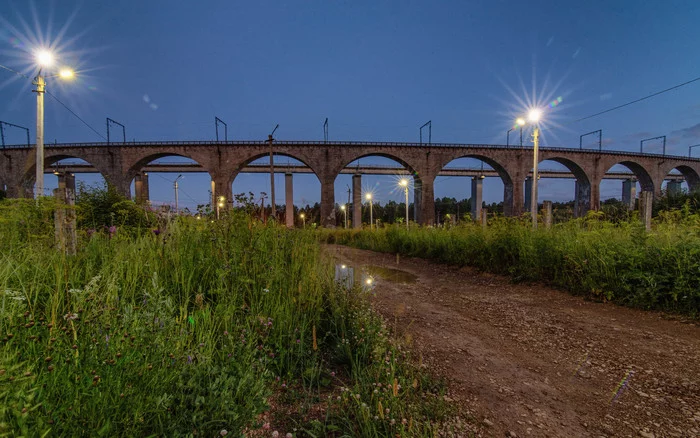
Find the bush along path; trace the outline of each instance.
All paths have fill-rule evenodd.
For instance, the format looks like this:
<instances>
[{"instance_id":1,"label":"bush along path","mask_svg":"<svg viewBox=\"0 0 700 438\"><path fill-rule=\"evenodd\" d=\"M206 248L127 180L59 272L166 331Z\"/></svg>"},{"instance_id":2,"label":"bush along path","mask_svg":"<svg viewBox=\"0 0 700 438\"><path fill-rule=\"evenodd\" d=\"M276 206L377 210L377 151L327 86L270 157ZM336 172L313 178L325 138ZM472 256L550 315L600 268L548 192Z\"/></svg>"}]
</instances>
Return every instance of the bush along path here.
<instances>
[{"instance_id":1,"label":"bush along path","mask_svg":"<svg viewBox=\"0 0 700 438\"><path fill-rule=\"evenodd\" d=\"M135 232L120 227L93 233L81 231L78 255L69 257L55 250L47 228L52 225L50 206L0 201L0 435L33 436L435 436L440 432L450 433L457 427L448 402L444 401L445 386L428 376L369 308L363 291L344 289L334 283L332 265L321 257L315 234L262 225L246 216L236 215L214 222L184 218L166 228Z\"/></svg>"},{"instance_id":2,"label":"bush along path","mask_svg":"<svg viewBox=\"0 0 700 438\"><path fill-rule=\"evenodd\" d=\"M613 224L595 221L574 221L556 226L551 230L540 229L533 232L527 224L504 220L495 220L486 228L473 224L446 229L390 227L372 231L324 230L319 235L322 242L346 245L358 248L418 257L458 266L472 266L488 272L507 275L516 281L541 281L587 297L639 308L664 310L696 317L700 316L700 216L693 215L685 220L659 224L652 233L646 233L638 223Z\"/></svg>"}]
</instances>

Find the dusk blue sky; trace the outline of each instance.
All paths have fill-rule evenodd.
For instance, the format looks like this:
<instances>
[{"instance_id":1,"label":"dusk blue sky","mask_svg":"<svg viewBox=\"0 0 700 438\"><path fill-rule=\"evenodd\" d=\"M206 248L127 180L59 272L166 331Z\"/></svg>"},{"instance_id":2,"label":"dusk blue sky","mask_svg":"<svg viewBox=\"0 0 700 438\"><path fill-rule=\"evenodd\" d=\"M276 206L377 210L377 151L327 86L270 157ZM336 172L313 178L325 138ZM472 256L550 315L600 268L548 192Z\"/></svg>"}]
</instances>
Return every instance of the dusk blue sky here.
<instances>
[{"instance_id":1,"label":"dusk blue sky","mask_svg":"<svg viewBox=\"0 0 700 438\"><path fill-rule=\"evenodd\" d=\"M605 149L638 150L640 139L668 135L667 153L685 155L689 145L700 143L700 81L614 112L580 122L575 120L700 76L700 1L647 1L400 1L199 1L3 1L0 13L0 63L33 76L31 53L34 43L57 44L59 59L80 73L72 83L50 82L47 88L104 136L106 116L125 124L127 140L214 140L214 115L228 122L229 139L264 139L278 122L278 140L321 140L323 120L329 118L331 140L418 141L418 126L432 119L432 142L502 144L516 116L525 112L528 102L544 105L561 96L561 103L547 110L542 146L578 147L579 135L602 128ZM34 142L35 100L30 81L0 69L0 120L30 127ZM46 100L46 142L104 141L48 96ZM191 207L208 201L209 175L188 173L180 184L182 205ZM377 201L401 200L394 177L363 177L363 187L374 189ZM313 203L320 199L320 185L313 175L295 177L295 204ZM572 200L573 181L541 180L540 199ZM437 178L436 196L468 197L470 183L467 178ZM173 203L172 174L150 175L152 201ZM268 175L240 175L234 182L234 193L269 191ZM502 201L502 185L497 178L485 179L485 201ZM602 198L619 197L621 181L602 183ZM336 201L342 202L351 176L340 176L336 182ZM22 131L7 129L8 143L23 142ZM276 182L278 203L283 199L283 174ZM462 160L452 165L477 166L476 160ZM649 143L648 152L660 151L660 144ZM366 158L363 162L381 163L387 160ZM561 168L545 161L542 168ZM47 187L55 182L47 175Z\"/></svg>"}]
</instances>

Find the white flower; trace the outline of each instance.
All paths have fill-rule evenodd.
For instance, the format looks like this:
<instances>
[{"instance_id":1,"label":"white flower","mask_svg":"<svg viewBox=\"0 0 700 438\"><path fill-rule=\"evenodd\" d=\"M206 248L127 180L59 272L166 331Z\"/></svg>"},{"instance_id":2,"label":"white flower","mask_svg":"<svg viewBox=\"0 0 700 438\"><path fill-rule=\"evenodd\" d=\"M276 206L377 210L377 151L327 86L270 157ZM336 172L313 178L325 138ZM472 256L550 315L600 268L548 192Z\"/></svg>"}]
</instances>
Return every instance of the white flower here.
<instances>
[{"instance_id":1,"label":"white flower","mask_svg":"<svg viewBox=\"0 0 700 438\"><path fill-rule=\"evenodd\" d=\"M220 436L226 436L228 433L229 432L225 429L222 429L220 432Z\"/></svg>"}]
</instances>

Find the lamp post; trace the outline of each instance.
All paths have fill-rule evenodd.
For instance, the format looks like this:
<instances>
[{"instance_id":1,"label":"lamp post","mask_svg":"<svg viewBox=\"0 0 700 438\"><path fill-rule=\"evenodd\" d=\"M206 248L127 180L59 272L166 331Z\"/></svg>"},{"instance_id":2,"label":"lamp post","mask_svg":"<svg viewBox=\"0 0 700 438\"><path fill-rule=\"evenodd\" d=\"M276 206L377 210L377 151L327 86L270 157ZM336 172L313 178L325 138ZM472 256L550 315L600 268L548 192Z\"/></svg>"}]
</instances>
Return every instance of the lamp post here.
<instances>
[{"instance_id":1,"label":"lamp post","mask_svg":"<svg viewBox=\"0 0 700 438\"><path fill-rule=\"evenodd\" d=\"M303 229L305 229L305 215L306 214L302 213L300 215L301 220L302 218L303 224Z\"/></svg>"},{"instance_id":2,"label":"lamp post","mask_svg":"<svg viewBox=\"0 0 700 438\"><path fill-rule=\"evenodd\" d=\"M35 197L43 196L44 186L44 97L46 82L45 78L60 77L64 79L71 79L74 75L73 71L69 69L63 69L57 74L46 76L42 74L42 69L51 67L54 63L54 57L52 53L46 50L38 50L35 55L36 62L39 67L39 71L33 81L36 89L32 91L37 93L36 123L36 154Z\"/></svg>"},{"instance_id":3,"label":"lamp post","mask_svg":"<svg viewBox=\"0 0 700 438\"><path fill-rule=\"evenodd\" d=\"M542 114L540 109L535 108L530 110L528 117L528 121L534 125L533 132L533 142L534 146L533 155L533 170L531 190L531 206L530 204L533 230L537 228L537 205L538 207L537 196L538 170L539 135L539 128L538 124ZM526 124L524 118L518 118L516 123L522 127Z\"/></svg>"},{"instance_id":4,"label":"lamp post","mask_svg":"<svg viewBox=\"0 0 700 438\"><path fill-rule=\"evenodd\" d=\"M370 230L372 229L373 219L373 210L372 195L371 193L367 193L365 196L368 201L369 201L370 207Z\"/></svg>"},{"instance_id":5,"label":"lamp post","mask_svg":"<svg viewBox=\"0 0 700 438\"><path fill-rule=\"evenodd\" d=\"M344 228L347 228L347 211L345 203L344 205L340 205L342 206L340 207L344 214Z\"/></svg>"},{"instance_id":6,"label":"lamp post","mask_svg":"<svg viewBox=\"0 0 700 438\"><path fill-rule=\"evenodd\" d=\"M181 177L182 179L182 175L178 175L178 176L174 181L175 201L175 210L176 214L178 213L179 209L179 195L178 190L179 188L178 181Z\"/></svg>"},{"instance_id":7,"label":"lamp post","mask_svg":"<svg viewBox=\"0 0 700 438\"><path fill-rule=\"evenodd\" d=\"M409 227L409 205L408 188L409 184L408 183L408 179L403 178L405 179L400 180L399 185L404 188L405 195L406 213L406 228L408 231Z\"/></svg>"}]
</instances>

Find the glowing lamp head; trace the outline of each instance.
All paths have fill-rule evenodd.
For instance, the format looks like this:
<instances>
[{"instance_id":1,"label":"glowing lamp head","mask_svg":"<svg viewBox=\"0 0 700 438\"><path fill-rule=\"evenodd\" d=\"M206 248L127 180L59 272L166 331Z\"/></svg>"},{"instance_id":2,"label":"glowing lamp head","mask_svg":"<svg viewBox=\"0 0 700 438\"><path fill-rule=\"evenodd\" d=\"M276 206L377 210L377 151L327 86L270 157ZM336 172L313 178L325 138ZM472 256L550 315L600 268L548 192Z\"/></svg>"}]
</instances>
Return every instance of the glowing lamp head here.
<instances>
[{"instance_id":1,"label":"glowing lamp head","mask_svg":"<svg viewBox=\"0 0 700 438\"><path fill-rule=\"evenodd\" d=\"M541 118L542 112L540 109L534 108L528 113L528 120L532 123L538 123Z\"/></svg>"},{"instance_id":2,"label":"glowing lamp head","mask_svg":"<svg viewBox=\"0 0 700 438\"><path fill-rule=\"evenodd\" d=\"M526 122L524 118L521 117L517 119L516 122L517 125L522 127L523 126L527 123Z\"/></svg>"},{"instance_id":3,"label":"glowing lamp head","mask_svg":"<svg viewBox=\"0 0 700 438\"><path fill-rule=\"evenodd\" d=\"M305 218L305 214L303 213L301 213L300 216L303 220Z\"/></svg>"},{"instance_id":4,"label":"glowing lamp head","mask_svg":"<svg viewBox=\"0 0 700 438\"><path fill-rule=\"evenodd\" d=\"M53 65L54 61L54 57L52 53L47 50L44 49L37 51L35 55L35 59L38 65L42 67L49 67Z\"/></svg>"},{"instance_id":5,"label":"glowing lamp head","mask_svg":"<svg viewBox=\"0 0 700 438\"><path fill-rule=\"evenodd\" d=\"M219 202L218 205L218 207L222 208L223 206L224 208L224 204L223 202Z\"/></svg>"},{"instance_id":6,"label":"glowing lamp head","mask_svg":"<svg viewBox=\"0 0 700 438\"><path fill-rule=\"evenodd\" d=\"M399 185L403 187L407 187L408 185L408 180L406 179L402 179L401 181L400 179Z\"/></svg>"},{"instance_id":7,"label":"glowing lamp head","mask_svg":"<svg viewBox=\"0 0 700 438\"><path fill-rule=\"evenodd\" d=\"M72 79L74 76L74 72L71 70L66 68L64 69L63 69L59 72L59 76L64 79Z\"/></svg>"},{"instance_id":8,"label":"glowing lamp head","mask_svg":"<svg viewBox=\"0 0 700 438\"><path fill-rule=\"evenodd\" d=\"M367 193L365 196L366 200L368 200L368 201L372 199L372 195L371 193Z\"/></svg>"},{"instance_id":9,"label":"glowing lamp head","mask_svg":"<svg viewBox=\"0 0 700 438\"><path fill-rule=\"evenodd\" d=\"M366 284L368 285L372 285L373 281L373 279L371 278L367 278L365 281Z\"/></svg>"},{"instance_id":10,"label":"glowing lamp head","mask_svg":"<svg viewBox=\"0 0 700 438\"><path fill-rule=\"evenodd\" d=\"M345 205L341 205L341 210L345 211L346 208Z\"/></svg>"}]
</instances>

